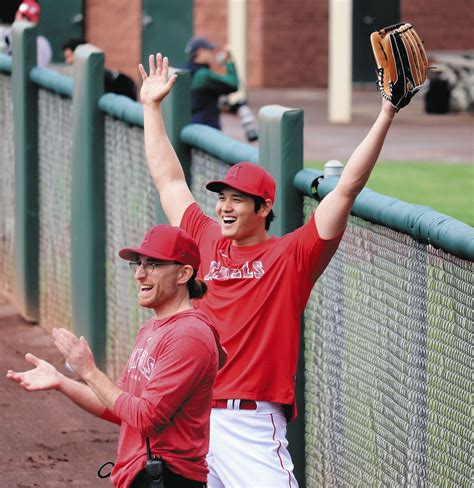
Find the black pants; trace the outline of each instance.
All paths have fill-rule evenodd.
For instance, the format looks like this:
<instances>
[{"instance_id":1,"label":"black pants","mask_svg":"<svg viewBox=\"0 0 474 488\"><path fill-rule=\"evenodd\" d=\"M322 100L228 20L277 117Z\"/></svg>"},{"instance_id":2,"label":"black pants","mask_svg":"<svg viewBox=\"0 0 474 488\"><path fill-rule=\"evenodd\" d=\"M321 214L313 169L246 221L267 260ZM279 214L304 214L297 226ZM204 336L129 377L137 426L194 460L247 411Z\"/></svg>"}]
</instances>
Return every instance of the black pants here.
<instances>
[{"instance_id":1,"label":"black pants","mask_svg":"<svg viewBox=\"0 0 474 488\"><path fill-rule=\"evenodd\" d=\"M207 483L202 482L185 478L173 472L164 464L163 476L165 488L207 488ZM138 474L130 486L130 488L149 488L150 484L150 481L146 472L146 470L141 470Z\"/></svg>"}]
</instances>

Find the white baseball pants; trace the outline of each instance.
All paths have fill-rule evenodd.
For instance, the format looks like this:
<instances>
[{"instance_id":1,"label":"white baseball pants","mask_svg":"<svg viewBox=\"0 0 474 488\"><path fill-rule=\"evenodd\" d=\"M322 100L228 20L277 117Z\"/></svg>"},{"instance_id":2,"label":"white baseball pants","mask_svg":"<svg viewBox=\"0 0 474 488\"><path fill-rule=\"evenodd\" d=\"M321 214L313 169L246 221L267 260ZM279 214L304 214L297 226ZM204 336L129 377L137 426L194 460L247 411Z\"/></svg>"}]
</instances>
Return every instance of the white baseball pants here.
<instances>
[{"instance_id":1,"label":"white baseball pants","mask_svg":"<svg viewBox=\"0 0 474 488\"><path fill-rule=\"evenodd\" d=\"M209 467L208 488L297 488L298 484L293 474L293 464L287 448L286 430L287 424L281 405L267 402L257 402L257 410L232 410L221 408L213 408L211 415L210 450L207 459Z\"/></svg>"}]
</instances>

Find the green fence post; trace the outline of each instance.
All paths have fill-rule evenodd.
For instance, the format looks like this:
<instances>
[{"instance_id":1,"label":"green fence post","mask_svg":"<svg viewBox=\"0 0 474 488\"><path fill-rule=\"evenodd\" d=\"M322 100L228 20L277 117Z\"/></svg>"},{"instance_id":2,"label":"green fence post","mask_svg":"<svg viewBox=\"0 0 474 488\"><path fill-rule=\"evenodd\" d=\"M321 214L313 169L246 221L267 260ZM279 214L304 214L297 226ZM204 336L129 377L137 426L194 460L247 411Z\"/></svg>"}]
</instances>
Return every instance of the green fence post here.
<instances>
[{"instance_id":1,"label":"green fence post","mask_svg":"<svg viewBox=\"0 0 474 488\"><path fill-rule=\"evenodd\" d=\"M178 77L169 96L165 98L162 107L162 112L165 125L169 139L182 165L188 184L190 184L190 170L191 164L190 147L182 142L180 136L182 128L191 123L191 77L189 71L177 71ZM158 197L157 202L157 223L168 223L167 219L162 209Z\"/></svg>"},{"instance_id":2,"label":"green fence post","mask_svg":"<svg viewBox=\"0 0 474 488\"><path fill-rule=\"evenodd\" d=\"M271 234L279 236L292 231L302 225L302 199L293 182L295 176L303 167L303 121L304 112L300 109L292 109L276 105L263 107L259 112L259 162L272 174L276 181L276 195L274 207L275 219L271 226ZM297 375L296 396L298 407L298 419L288 425L288 434L289 448L295 468L294 472L301 488L305 487L305 420L304 335L302 330L300 341L300 348L299 365Z\"/></svg>"},{"instance_id":3,"label":"green fence post","mask_svg":"<svg viewBox=\"0 0 474 488\"><path fill-rule=\"evenodd\" d=\"M13 299L18 311L26 320L33 321L38 320L39 288L39 246L38 149L38 90L30 78L30 70L36 66L36 45L37 29L33 24L21 21L13 24L13 43L15 47L13 51L12 72L14 127L15 181L15 203L14 252Z\"/></svg>"},{"instance_id":4,"label":"green fence post","mask_svg":"<svg viewBox=\"0 0 474 488\"><path fill-rule=\"evenodd\" d=\"M294 186L293 181L294 177L303 167L303 109L292 109L278 105L264 106L259 112L259 161L273 176L276 181L276 195L274 209L276 217L271 227L272 235L282 235L299 227L302 222L301 196Z\"/></svg>"},{"instance_id":5,"label":"green fence post","mask_svg":"<svg viewBox=\"0 0 474 488\"><path fill-rule=\"evenodd\" d=\"M104 117L98 106L99 100L103 93L104 79L104 57L103 52L91 45L87 44L76 48L74 62L72 179L71 200L71 280L73 331L78 335L83 335L90 343L97 362L101 366L105 366L106 312L105 273L106 244L105 221L105 190Z\"/></svg>"}]
</instances>

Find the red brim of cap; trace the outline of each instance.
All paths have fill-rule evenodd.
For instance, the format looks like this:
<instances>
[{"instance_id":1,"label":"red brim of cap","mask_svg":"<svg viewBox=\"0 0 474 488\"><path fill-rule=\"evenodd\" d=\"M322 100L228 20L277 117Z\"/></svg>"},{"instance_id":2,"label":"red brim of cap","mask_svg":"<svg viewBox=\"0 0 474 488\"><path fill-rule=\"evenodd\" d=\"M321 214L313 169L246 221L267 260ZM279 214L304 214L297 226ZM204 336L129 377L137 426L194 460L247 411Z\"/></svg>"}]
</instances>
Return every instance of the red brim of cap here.
<instances>
[{"instance_id":1,"label":"red brim of cap","mask_svg":"<svg viewBox=\"0 0 474 488\"><path fill-rule=\"evenodd\" d=\"M243 193L255 196L260 196L254 190L246 188L242 185L233 185L226 182L218 180L214 180L207 183L206 188L210 191L217 193L221 192L221 190L225 187L233 188Z\"/></svg>"},{"instance_id":2,"label":"red brim of cap","mask_svg":"<svg viewBox=\"0 0 474 488\"><path fill-rule=\"evenodd\" d=\"M131 261L137 259L139 255L142 255L150 258L157 259L165 261L176 261L168 256L146 248L124 248L119 251L119 255L122 259Z\"/></svg>"}]
</instances>

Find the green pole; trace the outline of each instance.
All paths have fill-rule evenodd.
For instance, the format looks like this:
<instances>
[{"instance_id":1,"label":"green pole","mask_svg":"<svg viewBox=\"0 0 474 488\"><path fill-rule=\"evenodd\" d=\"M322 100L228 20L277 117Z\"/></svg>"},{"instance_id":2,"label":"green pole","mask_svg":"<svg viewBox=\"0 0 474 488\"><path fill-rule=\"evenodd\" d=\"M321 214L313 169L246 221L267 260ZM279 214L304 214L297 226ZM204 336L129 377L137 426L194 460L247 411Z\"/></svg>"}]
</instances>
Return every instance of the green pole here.
<instances>
[{"instance_id":1,"label":"green pole","mask_svg":"<svg viewBox=\"0 0 474 488\"><path fill-rule=\"evenodd\" d=\"M13 51L12 68L14 135L15 181L15 191L14 261L13 298L18 311L26 320L37 321L39 301L39 232L38 137L38 90L30 78L30 70L36 66L36 45L37 29L32 23L20 21L13 24L13 43L15 47Z\"/></svg>"},{"instance_id":2,"label":"green pole","mask_svg":"<svg viewBox=\"0 0 474 488\"><path fill-rule=\"evenodd\" d=\"M73 130L71 212L71 282L73 329L76 334L85 336L90 344L97 362L101 366L105 366L106 314L105 272L106 244L105 219L105 194L104 117L97 104L103 93L104 79L104 57L103 52L91 45L87 44L78 47L75 52L74 66L73 113Z\"/></svg>"},{"instance_id":3,"label":"green pole","mask_svg":"<svg viewBox=\"0 0 474 488\"><path fill-rule=\"evenodd\" d=\"M276 217L271 227L272 235L280 236L299 227L302 223L301 196L294 186L293 181L296 174L303 169L303 109L292 109L278 105L264 106L259 112L259 161L273 176L276 181L276 196L273 209Z\"/></svg>"},{"instance_id":4,"label":"green pole","mask_svg":"<svg viewBox=\"0 0 474 488\"><path fill-rule=\"evenodd\" d=\"M303 169L303 131L304 111L299 109L292 109L276 105L263 107L259 112L259 161L273 176L276 181L276 196L273 209L276 217L270 228L271 235L280 236L292 231L302 225L303 219L302 210L302 199L293 182L296 174ZM301 488L305 488L305 403L304 350L304 334L302 329L300 339L300 351L296 383L296 397L298 408L298 419L288 425L288 433L289 449L294 465L294 473Z\"/></svg>"},{"instance_id":5,"label":"green pole","mask_svg":"<svg viewBox=\"0 0 474 488\"><path fill-rule=\"evenodd\" d=\"M191 122L191 77L189 71L179 71L177 79L169 96L165 98L162 107L162 112L165 125L169 139L182 165L188 184L190 183L190 168L191 164L190 147L182 142L180 135L183 128ZM168 223L161 206L159 200L157 198L157 223Z\"/></svg>"}]
</instances>

